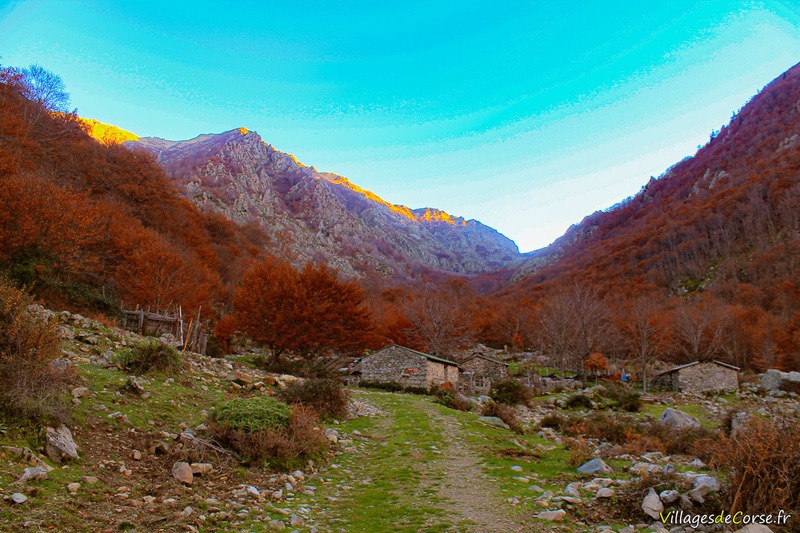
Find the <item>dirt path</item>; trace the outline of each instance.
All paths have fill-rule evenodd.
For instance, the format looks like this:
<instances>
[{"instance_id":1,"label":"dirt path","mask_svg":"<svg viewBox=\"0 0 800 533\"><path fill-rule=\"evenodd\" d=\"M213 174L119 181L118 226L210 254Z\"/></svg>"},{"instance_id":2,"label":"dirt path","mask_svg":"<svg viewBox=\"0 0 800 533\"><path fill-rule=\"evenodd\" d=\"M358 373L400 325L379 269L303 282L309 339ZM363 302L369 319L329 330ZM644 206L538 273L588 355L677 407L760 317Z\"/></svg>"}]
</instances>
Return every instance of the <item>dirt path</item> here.
<instances>
[{"instance_id":1,"label":"dirt path","mask_svg":"<svg viewBox=\"0 0 800 533\"><path fill-rule=\"evenodd\" d=\"M434 425L441 428L447 445L439 457L426 465L431 469L443 475L438 492L447 506L449 512L459 516L461 523L467 522L475 524L467 529L458 528L463 531L500 532L508 533L523 530L525 526L521 519L513 517L507 511L509 505L499 497L498 489L487 476L480 465L482 458L470 449L466 441L466 436L459 422L451 415L443 415L431 404L424 408L433 421Z\"/></svg>"}]
</instances>

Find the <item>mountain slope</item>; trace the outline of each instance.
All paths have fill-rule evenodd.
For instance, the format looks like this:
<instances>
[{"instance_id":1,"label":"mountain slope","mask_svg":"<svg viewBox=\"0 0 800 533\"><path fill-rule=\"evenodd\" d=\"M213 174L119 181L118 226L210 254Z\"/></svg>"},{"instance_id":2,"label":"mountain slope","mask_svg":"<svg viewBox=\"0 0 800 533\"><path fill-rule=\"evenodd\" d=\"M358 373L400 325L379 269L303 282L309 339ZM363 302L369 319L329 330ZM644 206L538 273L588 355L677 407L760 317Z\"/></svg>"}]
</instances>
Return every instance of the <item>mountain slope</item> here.
<instances>
[{"instance_id":1,"label":"mountain slope","mask_svg":"<svg viewBox=\"0 0 800 533\"><path fill-rule=\"evenodd\" d=\"M605 212L597 212L587 217L552 245L526 258L513 274L519 286L529 288L542 284L558 283L566 278L577 278L602 286L627 290L633 287L669 288L675 294L715 285L735 294L750 285L763 292L767 304L774 299L784 281L799 287L797 260L800 255L800 226L797 221L800 210L800 66L795 66L767 86L756 96L694 156L680 161L657 179L653 179L637 194Z\"/></svg>"},{"instance_id":2,"label":"mountain slope","mask_svg":"<svg viewBox=\"0 0 800 533\"><path fill-rule=\"evenodd\" d=\"M145 137L127 145L143 147L155 155L170 177L183 187L185 195L205 211L219 212L238 222L259 224L273 235L275 248L284 256L297 263L318 260L325 261L348 275L358 275L371 271L393 276L406 277L422 268L462 274L474 274L499 268L519 257L519 252L513 241L475 220L467 220L430 208L414 210L387 202L336 174L322 173L265 143L257 133L242 128L216 135L201 135L191 140L177 142Z\"/></svg>"}]
</instances>

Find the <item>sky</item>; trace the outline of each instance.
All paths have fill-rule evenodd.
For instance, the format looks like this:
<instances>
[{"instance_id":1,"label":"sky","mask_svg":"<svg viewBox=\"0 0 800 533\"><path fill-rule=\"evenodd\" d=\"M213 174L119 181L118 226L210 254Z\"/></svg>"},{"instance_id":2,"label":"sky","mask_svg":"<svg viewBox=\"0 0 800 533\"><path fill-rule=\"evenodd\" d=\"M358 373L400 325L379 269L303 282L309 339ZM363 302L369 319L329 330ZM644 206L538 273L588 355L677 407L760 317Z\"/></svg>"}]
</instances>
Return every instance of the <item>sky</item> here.
<instances>
[{"instance_id":1,"label":"sky","mask_svg":"<svg viewBox=\"0 0 800 533\"><path fill-rule=\"evenodd\" d=\"M0 65L23 67L36 63L61 76L79 114L122 127L139 135L181 140L242 127L257 131L265 141L319 170L340 174L391 202L416 207L434 207L495 227L527 252L547 245L584 217L633 195L650 179L693 152L764 86L800 60L800 4L794 1L674 0L668 2L411 0L399 1L211 2L39 0L0 2Z\"/></svg>"}]
</instances>

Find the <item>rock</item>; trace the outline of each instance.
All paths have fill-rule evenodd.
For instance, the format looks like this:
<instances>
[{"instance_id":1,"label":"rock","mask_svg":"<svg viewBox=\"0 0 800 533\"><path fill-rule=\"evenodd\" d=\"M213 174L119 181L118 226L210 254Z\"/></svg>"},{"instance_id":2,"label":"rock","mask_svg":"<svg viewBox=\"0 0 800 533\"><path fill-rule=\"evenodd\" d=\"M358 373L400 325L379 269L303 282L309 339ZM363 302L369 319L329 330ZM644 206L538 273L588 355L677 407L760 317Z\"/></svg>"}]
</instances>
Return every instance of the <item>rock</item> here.
<instances>
[{"instance_id":1,"label":"rock","mask_svg":"<svg viewBox=\"0 0 800 533\"><path fill-rule=\"evenodd\" d=\"M181 513L180 513L182 517L187 518L193 513L193 508L190 506L185 507Z\"/></svg>"},{"instance_id":2,"label":"rock","mask_svg":"<svg viewBox=\"0 0 800 533\"><path fill-rule=\"evenodd\" d=\"M214 466L210 463L191 463L191 467L193 475L208 475L214 472Z\"/></svg>"},{"instance_id":3,"label":"rock","mask_svg":"<svg viewBox=\"0 0 800 533\"><path fill-rule=\"evenodd\" d=\"M772 530L768 526L760 524L750 524L743 528L736 531L735 533L772 533Z\"/></svg>"},{"instance_id":4,"label":"rock","mask_svg":"<svg viewBox=\"0 0 800 533\"><path fill-rule=\"evenodd\" d=\"M73 397L74 398L80 398L84 396L89 393L89 389L86 387L78 387L74 389L73 389L71 393Z\"/></svg>"},{"instance_id":5,"label":"rock","mask_svg":"<svg viewBox=\"0 0 800 533\"><path fill-rule=\"evenodd\" d=\"M80 489L81 485L80 483L75 482L67 485L67 490L71 493L76 493Z\"/></svg>"},{"instance_id":6,"label":"rock","mask_svg":"<svg viewBox=\"0 0 800 533\"><path fill-rule=\"evenodd\" d=\"M98 482L98 478L93 476L85 476L81 479L87 484L92 485Z\"/></svg>"},{"instance_id":7,"label":"rock","mask_svg":"<svg viewBox=\"0 0 800 533\"><path fill-rule=\"evenodd\" d=\"M25 483L29 481L33 481L42 479L46 479L48 476L48 472L46 469L39 467L29 467L25 468L23 474L15 483L20 484Z\"/></svg>"},{"instance_id":8,"label":"rock","mask_svg":"<svg viewBox=\"0 0 800 533\"><path fill-rule=\"evenodd\" d=\"M298 515L296 514L292 514L290 518L290 525L293 527L299 527L303 525L304 525L304 519Z\"/></svg>"},{"instance_id":9,"label":"rock","mask_svg":"<svg viewBox=\"0 0 800 533\"><path fill-rule=\"evenodd\" d=\"M580 466L577 470L578 473L587 474L603 474L607 475L613 472L611 468L600 458L596 458L587 462Z\"/></svg>"},{"instance_id":10,"label":"rock","mask_svg":"<svg viewBox=\"0 0 800 533\"><path fill-rule=\"evenodd\" d=\"M156 498L154 496L148 495L146 496L144 496L142 500L147 505L151 505L155 502Z\"/></svg>"},{"instance_id":11,"label":"rock","mask_svg":"<svg viewBox=\"0 0 800 533\"><path fill-rule=\"evenodd\" d=\"M517 472L522 472L523 470L523 468L521 466L517 465L513 465L510 467L512 471Z\"/></svg>"},{"instance_id":12,"label":"rock","mask_svg":"<svg viewBox=\"0 0 800 533\"><path fill-rule=\"evenodd\" d=\"M629 468L630 472L636 475L641 477L645 477L651 474L659 473L663 470L659 465L650 463L642 462L637 462Z\"/></svg>"},{"instance_id":13,"label":"rock","mask_svg":"<svg viewBox=\"0 0 800 533\"><path fill-rule=\"evenodd\" d=\"M731 436L734 436L746 426L750 419L749 413L745 412L736 412L731 418Z\"/></svg>"},{"instance_id":14,"label":"rock","mask_svg":"<svg viewBox=\"0 0 800 533\"><path fill-rule=\"evenodd\" d=\"M271 520L268 524L269 529L272 530L277 531L284 530L286 526L283 521L275 520Z\"/></svg>"},{"instance_id":15,"label":"rock","mask_svg":"<svg viewBox=\"0 0 800 533\"><path fill-rule=\"evenodd\" d=\"M136 376L130 376L127 381L125 385L125 389L129 392L139 395L142 395L145 391L144 387Z\"/></svg>"},{"instance_id":16,"label":"rock","mask_svg":"<svg viewBox=\"0 0 800 533\"><path fill-rule=\"evenodd\" d=\"M643 500L641 508L647 515L654 519L659 519L661 513L664 509L663 504L658 495L653 488L650 488L648 494Z\"/></svg>"},{"instance_id":17,"label":"rock","mask_svg":"<svg viewBox=\"0 0 800 533\"><path fill-rule=\"evenodd\" d=\"M142 459L142 455L141 451L137 450L133 450L132 453L132 457L133 459L138 461Z\"/></svg>"},{"instance_id":18,"label":"rock","mask_svg":"<svg viewBox=\"0 0 800 533\"><path fill-rule=\"evenodd\" d=\"M339 434L337 430L328 428L329 429L325 429L325 435L329 442L333 444L337 443L339 439Z\"/></svg>"},{"instance_id":19,"label":"rock","mask_svg":"<svg viewBox=\"0 0 800 533\"><path fill-rule=\"evenodd\" d=\"M481 416L477 419L481 422L487 425L504 429L510 430L510 427L498 417L488 416Z\"/></svg>"},{"instance_id":20,"label":"rock","mask_svg":"<svg viewBox=\"0 0 800 533\"><path fill-rule=\"evenodd\" d=\"M535 515L535 517L543 520L547 520L555 522L562 522L566 515L566 511L560 509L558 510L553 510L543 511Z\"/></svg>"},{"instance_id":21,"label":"rock","mask_svg":"<svg viewBox=\"0 0 800 533\"><path fill-rule=\"evenodd\" d=\"M74 441L69 428L62 424L58 428L46 427L46 453L53 461L60 462L64 460L78 459L79 457L77 450L77 446Z\"/></svg>"},{"instance_id":22,"label":"rock","mask_svg":"<svg viewBox=\"0 0 800 533\"><path fill-rule=\"evenodd\" d=\"M27 496L24 495L20 493L15 493L10 496L10 501L15 504L21 504L27 501L28 500Z\"/></svg>"},{"instance_id":23,"label":"rock","mask_svg":"<svg viewBox=\"0 0 800 533\"><path fill-rule=\"evenodd\" d=\"M771 391L780 390L784 380L788 377L788 373L775 369L768 369L761 377L760 385L764 390Z\"/></svg>"},{"instance_id":24,"label":"rock","mask_svg":"<svg viewBox=\"0 0 800 533\"><path fill-rule=\"evenodd\" d=\"M706 475L700 475L695 478L693 484L693 490L702 491L703 495L704 495L710 492L716 492L720 490L720 484L718 480L712 476Z\"/></svg>"},{"instance_id":25,"label":"rock","mask_svg":"<svg viewBox=\"0 0 800 533\"><path fill-rule=\"evenodd\" d=\"M180 482L188 485L192 485L193 481L193 472L191 467L189 463L185 462L176 462L173 466L172 471L173 477Z\"/></svg>"},{"instance_id":26,"label":"rock","mask_svg":"<svg viewBox=\"0 0 800 533\"><path fill-rule=\"evenodd\" d=\"M615 491L613 489L609 488L600 488L597 492L595 496L595 500L596 499L610 498L615 495Z\"/></svg>"},{"instance_id":27,"label":"rock","mask_svg":"<svg viewBox=\"0 0 800 533\"><path fill-rule=\"evenodd\" d=\"M688 465L700 469L705 468L706 464L701 460L698 458L688 463Z\"/></svg>"},{"instance_id":28,"label":"rock","mask_svg":"<svg viewBox=\"0 0 800 533\"><path fill-rule=\"evenodd\" d=\"M676 490L663 490L659 495L659 497L663 503L667 504L671 504L677 501L680 497L680 493Z\"/></svg>"},{"instance_id":29,"label":"rock","mask_svg":"<svg viewBox=\"0 0 800 533\"><path fill-rule=\"evenodd\" d=\"M676 430L700 428L700 423L697 418L689 414L679 410L667 407L658 420L662 424L670 428Z\"/></svg>"},{"instance_id":30,"label":"rock","mask_svg":"<svg viewBox=\"0 0 800 533\"><path fill-rule=\"evenodd\" d=\"M582 484L578 482L573 482L568 484L564 490L565 494L579 498L581 496L579 490Z\"/></svg>"}]
</instances>

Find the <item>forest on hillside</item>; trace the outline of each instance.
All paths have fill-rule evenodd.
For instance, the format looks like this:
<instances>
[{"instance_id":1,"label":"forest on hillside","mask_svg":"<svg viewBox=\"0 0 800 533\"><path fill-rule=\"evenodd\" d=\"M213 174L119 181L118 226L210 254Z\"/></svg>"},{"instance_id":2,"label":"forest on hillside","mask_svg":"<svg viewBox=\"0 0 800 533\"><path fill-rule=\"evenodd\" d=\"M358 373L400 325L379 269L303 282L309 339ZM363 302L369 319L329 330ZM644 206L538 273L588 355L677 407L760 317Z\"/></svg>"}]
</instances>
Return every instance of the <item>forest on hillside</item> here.
<instances>
[{"instance_id":1,"label":"forest on hillside","mask_svg":"<svg viewBox=\"0 0 800 533\"><path fill-rule=\"evenodd\" d=\"M256 224L237 224L221 215L202 212L184 196L148 152L93 139L75 112L70 112L68 95L59 77L40 68L0 69L0 266L6 276L50 306L67 308L113 321L122 306L194 312L202 308L223 350L242 332L275 354L307 357L352 354L394 342L450 358L478 343L514 351L541 351L560 367L577 371L602 359L630 368L645 369L658 359L675 363L712 358L750 369L800 369L800 220L800 133L794 133L799 120L800 72L793 68L759 94L693 157L680 162L633 197L607 211L591 215L556 243L557 258L513 281L508 271L473 277L420 269L416 278L402 284L376 275L347 280L321 263L296 268L279 256L279 236Z\"/></svg>"}]
</instances>

